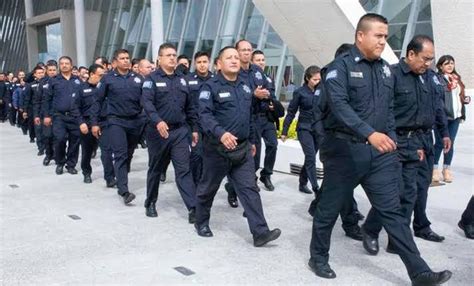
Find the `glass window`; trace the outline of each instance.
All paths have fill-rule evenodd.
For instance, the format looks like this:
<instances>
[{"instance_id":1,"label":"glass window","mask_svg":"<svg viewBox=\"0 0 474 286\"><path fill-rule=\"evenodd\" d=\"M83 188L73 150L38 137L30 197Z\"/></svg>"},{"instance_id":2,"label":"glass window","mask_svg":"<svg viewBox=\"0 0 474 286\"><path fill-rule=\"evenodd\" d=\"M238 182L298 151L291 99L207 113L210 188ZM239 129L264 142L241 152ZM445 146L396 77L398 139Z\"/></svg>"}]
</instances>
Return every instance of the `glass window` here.
<instances>
[{"instance_id":1,"label":"glass window","mask_svg":"<svg viewBox=\"0 0 474 286\"><path fill-rule=\"evenodd\" d=\"M61 29L61 25L58 21L58 23L50 24L40 27L38 27L38 45L39 51L38 60L44 62L51 59L58 59L62 54Z\"/></svg>"},{"instance_id":2,"label":"glass window","mask_svg":"<svg viewBox=\"0 0 474 286\"><path fill-rule=\"evenodd\" d=\"M207 22L203 32L202 39L201 50L211 53L214 43L215 38L217 34L217 31L219 23L219 19L224 1L218 0L210 0L208 7L208 17L206 20Z\"/></svg>"},{"instance_id":3,"label":"glass window","mask_svg":"<svg viewBox=\"0 0 474 286\"><path fill-rule=\"evenodd\" d=\"M195 1L191 3L191 9L188 24L185 31L184 42L183 41L182 53L186 55L192 59L194 48L196 44L196 38L198 34L201 23L204 19L203 17L205 1Z\"/></svg>"},{"instance_id":4,"label":"glass window","mask_svg":"<svg viewBox=\"0 0 474 286\"><path fill-rule=\"evenodd\" d=\"M171 41L178 42L183 26L184 19L187 5L187 0L176 0L174 13L173 20L169 37L168 41Z\"/></svg>"},{"instance_id":5,"label":"glass window","mask_svg":"<svg viewBox=\"0 0 474 286\"><path fill-rule=\"evenodd\" d=\"M405 25L407 24L397 24L393 25L389 25L389 36L387 41L390 46L393 50L401 50L403 47L403 43L407 26Z\"/></svg>"},{"instance_id":6,"label":"glass window","mask_svg":"<svg viewBox=\"0 0 474 286\"><path fill-rule=\"evenodd\" d=\"M431 9L430 0L422 0L420 6L420 10L417 21L431 21Z\"/></svg>"},{"instance_id":7,"label":"glass window","mask_svg":"<svg viewBox=\"0 0 474 286\"><path fill-rule=\"evenodd\" d=\"M254 6L250 17L247 20L247 25L245 29L244 30L245 39L249 40L253 45L255 48L259 40L259 37L261 33L262 27L264 23L264 19L263 17L258 10Z\"/></svg>"}]
</instances>

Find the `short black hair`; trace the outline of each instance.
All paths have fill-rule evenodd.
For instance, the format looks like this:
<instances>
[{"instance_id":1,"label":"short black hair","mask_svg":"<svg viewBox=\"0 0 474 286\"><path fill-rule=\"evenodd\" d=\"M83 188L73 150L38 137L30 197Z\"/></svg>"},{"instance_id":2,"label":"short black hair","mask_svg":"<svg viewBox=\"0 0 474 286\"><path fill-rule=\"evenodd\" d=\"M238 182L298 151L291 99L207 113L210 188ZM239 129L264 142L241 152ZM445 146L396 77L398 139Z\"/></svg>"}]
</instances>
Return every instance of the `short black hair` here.
<instances>
[{"instance_id":1,"label":"short black hair","mask_svg":"<svg viewBox=\"0 0 474 286\"><path fill-rule=\"evenodd\" d=\"M256 50L252 52L251 60L253 60L254 56L257 55L262 55L266 56L265 55L263 52L263 51L260 50Z\"/></svg>"},{"instance_id":2,"label":"short black hair","mask_svg":"<svg viewBox=\"0 0 474 286\"><path fill-rule=\"evenodd\" d=\"M95 58L94 62L98 60L100 60L102 64L103 65L107 65L109 64L108 59L104 56L99 56Z\"/></svg>"},{"instance_id":3,"label":"short black hair","mask_svg":"<svg viewBox=\"0 0 474 286\"><path fill-rule=\"evenodd\" d=\"M36 68L33 69L33 74L36 73L37 70L43 70L44 72L44 68L42 66L38 65L34 67Z\"/></svg>"},{"instance_id":4,"label":"short black hair","mask_svg":"<svg viewBox=\"0 0 474 286\"><path fill-rule=\"evenodd\" d=\"M248 42L251 46L252 45L251 42L245 39L240 39L240 40L236 42L234 47L237 51L238 49L238 48L240 44L240 43L244 42Z\"/></svg>"},{"instance_id":5,"label":"short black hair","mask_svg":"<svg viewBox=\"0 0 474 286\"><path fill-rule=\"evenodd\" d=\"M55 60L51 59L52 60L48 60L46 64L47 68L49 66L53 66L57 67L58 64Z\"/></svg>"},{"instance_id":6,"label":"short black hair","mask_svg":"<svg viewBox=\"0 0 474 286\"><path fill-rule=\"evenodd\" d=\"M367 23L370 22L378 22L383 23L388 25L388 20L384 16L374 13L367 13L359 19L356 29L356 34L360 31L366 31L368 27Z\"/></svg>"},{"instance_id":7,"label":"short black hair","mask_svg":"<svg viewBox=\"0 0 474 286\"><path fill-rule=\"evenodd\" d=\"M118 56L121 54L126 54L130 55L128 50L124 49L120 48L122 49L118 49L114 51L113 56L113 60L118 60Z\"/></svg>"},{"instance_id":8,"label":"short black hair","mask_svg":"<svg viewBox=\"0 0 474 286\"><path fill-rule=\"evenodd\" d=\"M139 63L141 59L137 58L133 58L131 62L132 66L138 64L139 64Z\"/></svg>"},{"instance_id":9,"label":"short black hair","mask_svg":"<svg viewBox=\"0 0 474 286\"><path fill-rule=\"evenodd\" d=\"M98 69L106 69L101 65L97 64L93 64L89 67L88 72L89 75L94 74L96 73Z\"/></svg>"},{"instance_id":10,"label":"short black hair","mask_svg":"<svg viewBox=\"0 0 474 286\"><path fill-rule=\"evenodd\" d=\"M170 43L164 43L159 46L158 55L160 56L162 51L165 49L172 49L176 51L177 51L176 47L174 47L176 46Z\"/></svg>"},{"instance_id":11,"label":"short black hair","mask_svg":"<svg viewBox=\"0 0 474 286\"><path fill-rule=\"evenodd\" d=\"M304 76L304 83L307 84L308 84L310 78L314 76L316 74L321 72L321 68L315 65L311 65L313 66L309 66L305 71Z\"/></svg>"},{"instance_id":12,"label":"short black hair","mask_svg":"<svg viewBox=\"0 0 474 286\"><path fill-rule=\"evenodd\" d=\"M335 58L336 58L340 55L349 51L353 46L353 44L346 43L342 43L337 49L335 53L334 59Z\"/></svg>"},{"instance_id":13,"label":"short black hair","mask_svg":"<svg viewBox=\"0 0 474 286\"><path fill-rule=\"evenodd\" d=\"M72 66L73 63L72 58L68 56L62 56L58 59L58 63L59 62L64 59L68 60L71 64Z\"/></svg>"},{"instance_id":14,"label":"short black hair","mask_svg":"<svg viewBox=\"0 0 474 286\"><path fill-rule=\"evenodd\" d=\"M226 46L224 47L218 52L217 59L221 59L221 58L223 54L226 50L231 49L237 50L237 48L233 46Z\"/></svg>"},{"instance_id":15,"label":"short black hair","mask_svg":"<svg viewBox=\"0 0 474 286\"><path fill-rule=\"evenodd\" d=\"M209 59L210 59L210 56L208 52L204 51L200 51L196 52L194 56L194 60L195 60L200 57L205 56Z\"/></svg>"},{"instance_id":16,"label":"short black hair","mask_svg":"<svg viewBox=\"0 0 474 286\"><path fill-rule=\"evenodd\" d=\"M408 56L409 51L413 51L416 55L417 54L422 51L423 51L423 44L427 42L434 44L434 42L432 38L426 35L415 35L411 40L407 46L406 52L406 56Z\"/></svg>"},{"instance_id":17,"label":"short black hair","mask_svg":"<svg viewBox=\"0 0 474 286\"><path fill-rule=\"evenodd\" d=\"M182 54L183 55L179 55L177 58L177 62L178 61L182 59L188 60L187 61L189 65L191 65L191 61L186 55Z\"/></svg>"},{"instance_id":18,"label":"short black hair","mask_svg":"<svg viewBox=\"0 0 474 286\"><path fill-rule=\"evenodd\" d=\"M84 66L81 66L77 69L80 71L83 69L87 70L88 69Z\"/></svg>"}]
</instances>

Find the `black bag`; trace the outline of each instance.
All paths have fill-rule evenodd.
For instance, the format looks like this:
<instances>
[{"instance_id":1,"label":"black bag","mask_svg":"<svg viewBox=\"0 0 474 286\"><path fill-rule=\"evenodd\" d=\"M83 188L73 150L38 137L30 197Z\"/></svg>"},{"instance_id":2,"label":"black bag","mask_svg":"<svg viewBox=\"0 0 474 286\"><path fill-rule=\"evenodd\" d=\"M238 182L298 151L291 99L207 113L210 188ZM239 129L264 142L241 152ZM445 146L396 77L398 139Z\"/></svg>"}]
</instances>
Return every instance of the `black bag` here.
<instances>
[{"instance_id":1,"label":"black bag","mask_svg":"<svg viewBox=\"0 0 474 286\"><path fill-rule=\"evenodd\" d=\"M229 160L232 166L237 166L241 165L245 162L247 155L250 150L249 140L245 140L237 145L235 149L231 150L227 149L223 144L219 144L217 150L220 155Z\"/></svg>"}]
</instances>

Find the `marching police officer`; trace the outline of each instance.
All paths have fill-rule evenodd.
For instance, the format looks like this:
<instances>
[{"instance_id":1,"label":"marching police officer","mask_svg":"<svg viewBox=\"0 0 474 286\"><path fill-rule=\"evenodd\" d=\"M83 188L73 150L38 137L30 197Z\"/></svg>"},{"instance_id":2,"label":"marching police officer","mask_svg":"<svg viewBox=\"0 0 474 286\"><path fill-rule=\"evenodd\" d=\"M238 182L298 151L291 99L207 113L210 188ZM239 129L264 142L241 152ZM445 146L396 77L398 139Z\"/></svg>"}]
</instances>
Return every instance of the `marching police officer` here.
<instances>
[{"instance_id":1,"label":"marching police officer","mask_svg":"<svg viewBox=\"0 0 474 286\"><path fill-rule=\"evenodd\" d=\"M129 53L126 49L119 49L114 52L113 59L116 68L108 73L103 77L98 91L91 123L94 136L99 137L102 131L98 124L98 119L102 114L102 109L106 109L107 127L103 132L107 133L107 140L111 147L114 158L114 169L117 180L118 194L122 197L125 204L128 204L135 199L135 194L129 191L128 182L128 174L134 151L139 141L145 120L140 103L141 93L141 89L143 82L140 76L130 71L131 67Z\"/></svg>"},{"instance_id":2,"label":"marching police officer","mask_svg":"<svg viewBox=\"0 0 474 286\"><path fill-rule=\"evenodd\" d=\"M27 121L28 126L29 130L30 138L36 137L36 142L38 149L38 156L44 155L44 147L41 129L41 125L37 124L34 119L34 113L33 108L35 100L40 97L40 82L43 77L45 73L43 67L39 66L36 66L33 71L33 80L31 83L27 83L25 87L24 97L22 109L23 111L23 119Z\"/></svg>"},{"instance_id":3,"label":"marching police officer","mask_svg":"<svg viewBox=\"0 0 474 286\"><path fill-rule=\"evenodd\" d=\"M209 70L210 58L209 54L207 52L199 51L194 55L195 71L187 75L186 77L189 89L193 103L198 110L199 104L199 91L203 84L208 80L214 76ZM195 184L199 184L198 183L201 177L202 171L202 140L198 140L197 144L192 144L190 163L191 170Z\"/></svg>"},{"instance_id":4,"label":"marching police officer","mask_svg":"<svg viewBox=\"0 0 474 286\"><path fill-rule=\"evenodd\" d=\"M422 258L415 244L407 222L401 211L398 193L399 164L397 159L396 148L395 122L392 110L394 78L387 63L379 57L384 49L388 32L387 19L377 14L368 13L361 18L356 28L355 45L349 52L335 59L328 67L324 80L324 94L328 99L329 114L322 120L326 134L321 145L320 153L324 168L324 177L321 192L314 216L309 266L319 276L325 278L335 278L336 274L328 265L331 232L344 202L352 196L353 189L359 184L364 188L373 206L380 216L382 224L388 233L389 237L406 267L413 285L433 285L443 283L450 279L452 273L446 270L438 273L433 272Z\"/></svg>"},{"instance_id":5,"label":"marching police officer","mask_svg":"<svg viewBox=\"0 0 474 286\"><path fill-rule=\"evenodd\" d=\"M8 102L7 100L9 89L6 84L6 74L2 72L1 74L0 72L0 121L4 122L7 119L8 115Z\"/></svg>"},{"instance_id":6,"label":"marching police officer","mask_svg":"<svg viewBox=\"0 0 474 286\"><path fill-rule=\"evenodd\" d=\"M172 44L164 43L159 48L159 69L149 75L143 84L142 105L149 121L146 127L146 136L148 145L149 165L147 176L147 197L145 203L146 215L150 217L157 217L156 205L161 174L163 165L167 158L170 158L175 170L177 187L188 210L188 219L191 224L195 222L196 187L190 169L190 154L189 127L193 130L192 135L194 144L198 141L196 107L189 92L186 80L175 72L177 61L176 49Z\"/></svg>"},{"instance_id":7,"label":"marching police officer","mask_svg":"<svg viewBox=\"0 0 474 286\"><path fill-rule=\"evenodd\" d=\"M87 80L82 85L76 102L77 112L80 114L79 119L79 126L81 134L81 167L84 178L84 183L92 183L91 175L92 173L92 168L90 163L92 158L92 154L97 142L97 138L93 136L91 129L91 119L94 113L94 105L97 97L98 85L106 70L100 65L94 64L89 67Z\"/></svg>"},{"instance_id":8,"label":"marching police officer","mask_svg":"<svg viewBox=\"0 0 474 286\"><path fill-rule=\"evenodd\" d=\"M213 78L208 80L202 87L199 97L200 110L199 119L203 134L203 169L202 178L197 187L196 222L195 226L199 235L205 237L214 236L209 226L210 212L213 200L221 182L227 174L235 187L236 193L244 208L254 241L254 246L258 247L278 238L282 232L278 229L269 230L263 212L261 200L254 180L255 176L254 161L252 157L255 153L255 135L252 111L252 90L244 80L239 76L240 64L238 52L234 47L227 46L220 50L218 57L218 63L221 71Z\"/></svg>"},{"instance_id":9,"label":"marching police officer","mask_svg":"<svg viewBox=\"0 0 474 286\"><path fill-rule=\"evenodd\" d=\"M437 85L438 79L433 71L429 69L430 65L434 58L434 46L431 38L424 35L418 35L411 40L407 47L406 58L402 58L398 63L392 66L392 71L395 79L394 110L397 140L398 157L401 163L400 200L401 208L406 220L410 224L412 214L417 198L417 174L422 164L428 164L426 156L432 149L432 144L428 144L427 148L423 147L424 137L431 137L432 128L437 118L439 128L447 139L446 144L450 144L447 128L447 124L440 95ZM366 234L368 252L375 255L378 251L378 235L382 227L377 216L376 210L372 209L369 213L363 227ZM429 229L425 234L428 239L440 242L445 239ZM386 251L393 253L397 252L390 240ZM422 235L415 230L415 236Z\"/></svg>"},{"instance_id":10,"label":"marching police officer","mask_svg":"<svg viewBox=\"0 0 474 286\"><path fill-rule=\"evenodd\" d=\"M44 120L44 124L48 126L54 122L53 126L54 144L54 150L55 160L57 165L56 170L57 175L63 174L64 165L66 165L67 172L71 174L77 174L76 166L78 158L80 139L80 132L77 123L77 119L79 115L75 111L74 102L79 92L81 85L81 80L76 76L72 75L72 59L66 55L59 58L60 74L51 79L47 89L42 91L47 93L46 94L43 106ZM66 142L67 144L67 154L66 151Z\"/></svg>"}]
</instances>

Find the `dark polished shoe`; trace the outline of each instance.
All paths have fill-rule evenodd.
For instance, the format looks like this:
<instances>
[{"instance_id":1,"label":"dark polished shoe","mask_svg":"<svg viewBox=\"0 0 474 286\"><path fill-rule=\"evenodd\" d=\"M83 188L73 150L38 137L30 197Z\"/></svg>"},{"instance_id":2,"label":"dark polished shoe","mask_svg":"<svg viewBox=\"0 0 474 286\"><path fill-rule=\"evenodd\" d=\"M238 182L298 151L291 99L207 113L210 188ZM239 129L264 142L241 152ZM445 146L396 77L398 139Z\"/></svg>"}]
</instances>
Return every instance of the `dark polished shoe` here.
<instances>
[{"instance_id":1,"label":"dark polished shoe","mask_svg":"<svg viewBox=\"0 0 474 286\"><path fill-rule=\"evenodd\" d=\"M165 182L166 180L166 173L161 173L160 178L160 182Z\"/></svg>"},{"instance_id":2,"label":"dark polished shoe","mask_svg":"<svg viewBox=\"0 0 474 286\"><path fill-rule=\"evenodd\" d=\"M196 224L194 224L195 228L196 229L199 236L206 237L212 237L213 235L212 231L211 230L208 225L199 226Z\"/></svg>"},{"instance_id":3,"label":"dark polished shoe","mask_svg":"<svg viewBox=\"0 0 474 286\"><path fill-rule=\"evenodd\" d=\"M355 227L353 227L353 228L349 230L345 230L345 234L346 236L358 241L362 241L363 239L362 231L361 230L359 226Z\"/></svg>"},{"instance_id":4,"label":"dark polished shoe","mask_svg":"<svg viewBox=\"0 0 474 286\"><path fill-rule=\"evenodd\" d=\"M470 239L474 239L474 225L470 224L471 225L467 225L462 222L462 220L461 219L458 223L459 228L463 230L465 234L466 237Z\"/></svg>"},{"instance_id":5,"label":"dark polished shoe","mask_svg":"<svg viewBox=\"0 0 474 286\"><path fill-rule=\"evenodd\" d=\"M355 212L354 210L354 214L359 221L361 221L365 219L365 216L361 214L357 209Z\"/></svg>"},{"instance_id":6,"label":"dark polished shoe","mask_svg":"<svg viewBox=\"0 0 474 286\"><path fill-rule=\"evenodd\" d=\"M146 207L146 216L151 217L157 217L158 215L156 208L156 207L155 203L150 203L148 207Z\"/></svg>"},{"instance_id":7,"label":"dark polished shoe","mask_svg":"<svg viewBox=\"0 0 474 286\"><path fill-rule=\"evenodd\" d=\"M392 254L398 254L398 253L393 245L390 241L389 239L386 249L386 252Z\"/></svg>"},{"instance_id":8,"label":"dark polished shoe","mask_svg":"<svg viewBox=\"0 0 474 286\"><path fill-rule=\"evenodd\" d=\"M190 224L194 224L196 221L196 213L195 208L191 208L188 213L188 221Z\"/></svg>"},{"instance_id":9,"label":"dark polished shoe","mask_svg":"<svg viewBox=\"0 0 474 286\"><path fill-rule=\"evenodd\" d=\"M48 166L51 160L51 158L46 156L43 161L43 165L46 166Z\"/></svg>"},{"instance_id":10,"label":"dark polished shoe","mask_svg":"<svg viewBox=\"0 0 474 286\"><path fill-rule=\"evenodd\" d=\"M135 194L128 192L127 192L123 195L122 195L124 203L124 204L128 204L134 200L136 196L135 195Z\"/></svg>"},{"instance_id":11,"label":"dark polished shoe","mask_svg":"<svg viewBox=\"0 0 474 286\"><path fill-rule=\"evenodd\" d=\"M98 151L94 150L93 151L91 155L92 160L93 159L96 158L97 152Z\"/></svg>"},{"instance_id":12,"label":"dark polished shoe","mask_svg":"<svg viewBox=\"0 0 474 286\"><path fill-rule=\"evenodd\" d=\"M228 194L228 201L229 205L233 208L237 208L238 206L238 202L236 194L232 186L228 181L224 186Z\"/></svg>"},{"instance_id":13,"label":"dark polished shoe","mask_svg":"<svg viewBox=\"0 0 474 286\"><path fill-rule=\"evenodd\" d=\"M109 179L111 180L107 180L106 183L106 187L109 188L113 188L115 187L117 183L116 179Z\"/></svg>"},{"instance_id":14,"label":"dark polished shoe","mask_svg":"<svg viewBox=\"0 0 474 286\"><path fill-rule=\"evenodd\" d=\"M270 231L270 230L256 237L254 237L254 246L256 247L260 247L272 241L277 239L281 234L281 230L277 228Z\"/></svg>"},{"instance_id":15,"label":"dark polished shoe","mask_svg":"<svg viewBox=\"0 0 474 286\"><path fill-rule=\"evenodd\" d=\"M328 279L332 279L336 278L336 274L331 268L328 263L314 263L311 259L308 263L308 265L310 268L317 276Z\"/></svg>"},{"instance_id":16,"label":"dark polished shoe","mask_svg":"<svg viewBox=\"0 0 474 286\"><path fill-rule=\"evenodd\" d=\"M429 271L423 272L419 274L412 279L412 285L414 286L418 286L424 285L422 286L433 285L438 285L442 284L446 282L451 278L452 274L452 272L448 270L443 270L445 271L437 272Z\"/></svg>"},{"instance_id":17,"label":"dark polished shoe","mask_svg":"<svg viewBox=\"0 0 474 286\"><path fill-rule=\"evenodd\" d=\"M259 180L264 184L265 188L269 191L274 191L274 186L271 181L270 176L261 176Z\"/></svg>"},{"instance_id":18,"label":"dark polished shoe","mask_svg":"<svg viewBox=\"0 0 474 286\"><path fill-rule=\"evenodd\" d=\"M35 139L30 139L30 143L35 143Z\"/></svg>"},{"instance_id":19,"label":"dark polished shoe","mask_svg":"<svg viewBox=\"0 0 474 286\"><path fill-rule=\"evenodd\" d=\"M89 174L85 174L87 175L84 175L84 183L88 184L92 183L92 180L90 175Z\"/></svg>"},{"instance_id":20,"label":"dark polished shoe","mask_svg":"<svg viewBox=\"0 0 474 286\"><path fill-rule=\"evenodd\" d=\"M60 175L64 173L64 166L62 165L57 165L56 170L57 171L55 171L57 175Z\"/></svg>"},{"instance_id":21,"label":"dark polished shoe","mask_svg":"<svg viewBox=\"0 0 474 286\"><path fill-rule=\"evenodd\" d=\"M299 185L299 191L306 194L312 194L313 192L309 189L307 185Z\"/></svg>"},{"instance_id":22,"label":"dark polished shoe","mask_svg":"<svg viewBox=\"0 0 474 286\"><path fill-rule=\"evenodd\" d=\"M45 154L44 150L39 150L37 154L37 156L43 156Z\"/></svg>"},{"instance_id":23,"label":"dark polished shoe","mask_svg":"<svg viewBox=\"0 0 474 286\"><path fill-rule=\"evenodd\" d=\"M415 236L423 239L429 241L436 242L440 242L444 241L445 237L439 235L430 229L427 231L419 232L415 232Z\"/></svg>"},{"instance_id":24,"label":"dark polished shoe","mask_svg":"<svg viewBox=\"0 0 474 286\"><path fill-rule=\"evenodd\" d=\"M377 255L379 251L379 249L378 238L374 238L367 234L362 230L363 240L363 246L366 251L371 255Z\"/></svg>"},{"instance_id":25,"label":"dark polished shoe","mask_svg":"<svg viewBox=\"0 0 474 286\"><path fill-rule=\"evenodd\" d=\"M73 167L66 167L67 172L70 174L74 175L78 173L78 171Z\"/></svg>"}]
</instances>

